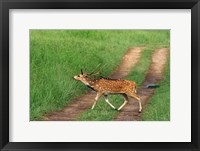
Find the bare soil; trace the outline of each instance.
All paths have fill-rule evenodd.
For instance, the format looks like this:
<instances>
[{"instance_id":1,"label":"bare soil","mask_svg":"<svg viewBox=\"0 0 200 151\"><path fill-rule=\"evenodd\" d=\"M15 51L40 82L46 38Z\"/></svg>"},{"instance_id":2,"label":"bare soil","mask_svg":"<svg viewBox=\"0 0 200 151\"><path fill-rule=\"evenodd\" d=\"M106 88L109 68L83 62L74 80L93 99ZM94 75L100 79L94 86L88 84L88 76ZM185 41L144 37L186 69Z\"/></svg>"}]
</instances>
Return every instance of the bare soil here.
<instances>
[{"instance_id":1,"label":"bare soil","mask_svg":"<svg viewBox=\"0 0 200 151\"><path fill-rule=\"evenodd\" d=\"M43 120L50 121L75 121L78 115L79 115L91 107L94 101L95 95L96 97L96 92L92 91L89 91L88 93L84 95L79 97L72 100L70 104L65 107L62 110L49 113L43 116ZM143 47L135 47L133 48L129 48L123 57L121 62L119 66L110 74L109 78L117 79L126 77L133 68L138 62L140 58L142 50L145 48ZM134 106L136 105L132 105L130 106Z\"/></svg>"},{"instance_id":2,"label":"bare soil","mask_svg":"<svg viewBox=\"0 0 200 151\"><path fill-rule=\"evenodd\" d=\"M143 109L153 95L155 91L155 89L153 88L146 88L146 85L153 83L153 84L157 84L163 79L165 67L166 65L169 52L169 49L167 48L161 48L161 49L154 50L156 51L152 54L152 58L151 63L149 67L149 69L144 81L143 80L142 86L138 89L137 94L141 97ZM136 99L129 98L129 102L127 104L119 113L114 119L116 121L140 121L141 119L141 113L137 112L139 111L139 106L138 101L134 100Z\"/></svg>"}]
</instances>

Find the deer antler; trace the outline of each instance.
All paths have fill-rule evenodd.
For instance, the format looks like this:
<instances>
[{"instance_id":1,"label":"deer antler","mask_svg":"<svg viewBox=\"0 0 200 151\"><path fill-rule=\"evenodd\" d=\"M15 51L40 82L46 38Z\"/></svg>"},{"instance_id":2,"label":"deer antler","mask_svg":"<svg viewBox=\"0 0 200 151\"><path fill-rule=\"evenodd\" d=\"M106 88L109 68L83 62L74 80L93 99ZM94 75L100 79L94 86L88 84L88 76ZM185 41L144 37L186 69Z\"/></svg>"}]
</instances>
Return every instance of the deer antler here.
<instances>
[{"instance_id":1,"label":"deer antler","mask_svg":"<svg viewBox=\"0 0 200 151\"><path fill-rule=\"evenodd\" d=\"M88 73L88 75L90 75L94 74L96 69L101 65L99 63L96 68L95 67L91 73Z\"/></svg>"},{"instance_id":2,"label":"deer antler","mask_svg":"<svg viewBox=\"0 0 200 151\"><path fill-rule=\"evenodd\" d=\"M81 74L85 76L88 74L85 72L83 72L82 68L81 70Z\"/></svg>"},{"instance_id":3,"label":"deer antler","mask_svg":"<svg viewBox=\"0 0 200 151\"><path fill-rule=\"evenodd\" d=\"M97 70L95 74L95 70L97 69L98 66L99 68L100 63L92 72L87 75L94 76L100 73L103 68L104 66L105 68L105 65L101 67L98 71Z\"/></svg>"}]
</instances>

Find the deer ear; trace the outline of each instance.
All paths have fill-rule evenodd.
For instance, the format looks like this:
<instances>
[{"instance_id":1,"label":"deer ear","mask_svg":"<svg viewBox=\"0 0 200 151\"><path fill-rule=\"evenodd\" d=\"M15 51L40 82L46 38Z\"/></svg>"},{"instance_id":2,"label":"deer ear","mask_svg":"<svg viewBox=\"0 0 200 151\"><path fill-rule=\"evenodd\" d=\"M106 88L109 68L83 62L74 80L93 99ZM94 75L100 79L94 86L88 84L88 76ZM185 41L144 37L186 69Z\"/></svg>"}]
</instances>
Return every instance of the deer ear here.
<instances>
[{"instance_id":1,"label":"deer ear","mask_svg":"<svg viewBox=\"0 0 200 151\"><path fill-rule=\"evenodd\" d=\"M83 76L83 70L81 68L81 73Z\"/></svg>"},{"instance_id":2,"label":"deer ear","mask_svg":"<svg viewBox=\"0 0 200 151\"><path fill-rule=\"evenodd\" d=\"M83 73L83 76L86 77L87 75L87 73Z\"/></svg>"}]
</instances>

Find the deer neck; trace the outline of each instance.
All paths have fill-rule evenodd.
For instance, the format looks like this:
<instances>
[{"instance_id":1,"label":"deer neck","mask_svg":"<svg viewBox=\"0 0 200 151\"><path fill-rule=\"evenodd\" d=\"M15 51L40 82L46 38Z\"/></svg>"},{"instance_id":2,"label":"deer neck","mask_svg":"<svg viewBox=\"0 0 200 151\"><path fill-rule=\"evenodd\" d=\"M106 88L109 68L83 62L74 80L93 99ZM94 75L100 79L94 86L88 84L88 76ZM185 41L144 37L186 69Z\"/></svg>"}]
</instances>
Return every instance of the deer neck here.
<instances>
[{"instance_id":1,"label":"deer neck","mask_svg":"<svg viewBox=\"0 0 200 151\"><path fill-rule=\"evenodd\" d=\"M90 86L92 87L94 84L95 80L93 79L87 78L87 76L83 82L85 85Z\"/></svg>"}]
</instances>

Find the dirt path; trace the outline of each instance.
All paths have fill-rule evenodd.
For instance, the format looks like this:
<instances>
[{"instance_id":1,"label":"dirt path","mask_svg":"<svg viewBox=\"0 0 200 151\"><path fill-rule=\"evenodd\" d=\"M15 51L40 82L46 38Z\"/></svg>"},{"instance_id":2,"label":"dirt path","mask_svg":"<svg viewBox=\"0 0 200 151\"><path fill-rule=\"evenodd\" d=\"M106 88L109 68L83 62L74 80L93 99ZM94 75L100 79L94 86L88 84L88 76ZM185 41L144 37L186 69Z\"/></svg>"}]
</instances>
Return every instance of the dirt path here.
<instances>
[{"instance_id":1,"label":"dirt path","mask_svg":"<svg viewBox=\"0 0 200 151\"><path fill-rule=\"evenodd\" d=\"M96 97L96 92L91 91L86 94L75 99L71 101L71 103L63 109L59 111L54 112L47 114L43 117L43 120L54 121L72 121L76 120L76 117L86 110L91 107L94 101L95 95ZM109 77L112 78L122 78L128 75L129 73L140 59L140 55L144 47L136 47L132 48L129 48L126 53L122 59L121 64L113 71Z\"/></svg>"},{"instance_id":2,"label":"dirt path","mask_svg":"<svg viewBox=\"0 0 200 151\"><path fill-rule=\"evenodd\" d=\"M146 85L152 83L156 84L160 82L162 79L164 75L164 71L168 56L169 50L166 48L162 48L157 50L153 53L151 63L147 74L144 81L143 81L142 85L138 90L138 95L141 97L143 109L144 109L144 107L148 102L154 93L155 89L147 88L146 89ZM130 99L128 103L120 112L114 119L114 120L119 121L137 121L141 119L140 117L141 115L142 114L138 113L139 107L138 103L136 100L132 99Z\"/></svg>"}]
</instances>

